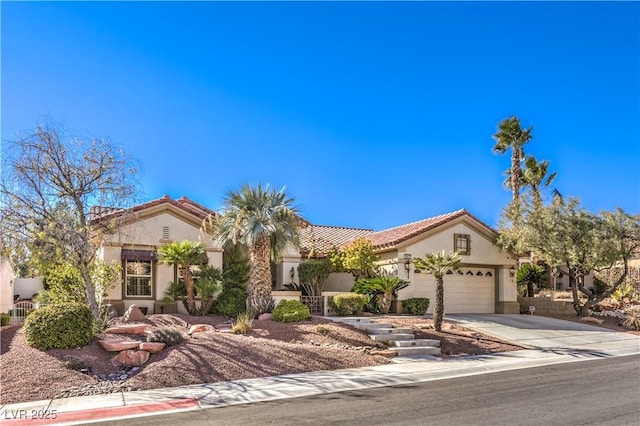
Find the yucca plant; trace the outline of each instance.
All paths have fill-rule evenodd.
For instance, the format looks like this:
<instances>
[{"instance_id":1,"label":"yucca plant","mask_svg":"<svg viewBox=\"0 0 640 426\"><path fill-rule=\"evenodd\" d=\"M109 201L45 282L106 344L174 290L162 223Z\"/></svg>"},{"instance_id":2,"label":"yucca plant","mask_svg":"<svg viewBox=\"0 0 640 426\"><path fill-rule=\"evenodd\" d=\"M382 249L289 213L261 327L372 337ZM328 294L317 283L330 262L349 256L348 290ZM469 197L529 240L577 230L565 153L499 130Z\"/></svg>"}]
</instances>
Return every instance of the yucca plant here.
<instances>
[{"instance_id":1,"label":"yucca plant","mask_svg":"<svg viewBox=\"0 0 640 426\"><path fill-rule=\"evenodd\" d=\"M640 311L636 310L633 310L628 313L626 317L623 321L623 326L627 328L627 329L636 330L640 330Z\"/></svg>"},{"instance_id":2,"label":"yucca plant","mask_svg":"<svg viewBox=\"0 0 640 426\"><path fill-rule=\"evenodd\" d=\"M251 330L254 316L251 312L243 312L237 316L236 320L232 323L232 332L235 334L240 334L245 335Z\"/></svg>"}]
</instances>

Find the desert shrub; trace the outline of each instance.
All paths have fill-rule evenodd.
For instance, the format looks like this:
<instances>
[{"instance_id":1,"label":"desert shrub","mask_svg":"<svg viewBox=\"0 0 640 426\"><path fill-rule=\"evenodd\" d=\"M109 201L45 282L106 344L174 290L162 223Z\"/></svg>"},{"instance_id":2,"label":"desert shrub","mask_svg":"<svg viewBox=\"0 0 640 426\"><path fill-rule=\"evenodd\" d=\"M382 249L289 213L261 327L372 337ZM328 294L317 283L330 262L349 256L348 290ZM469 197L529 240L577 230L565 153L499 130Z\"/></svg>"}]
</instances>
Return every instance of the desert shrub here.
<instances>
[{"instance_id":1,"label":"desert shrub","mask_svg":"<svg viewBox=\"0 0 640 426\"><path fill-rule=\"evenodd\" d=\"M310 318L310 312L308 307L301 302L296 300L281 300L272 312L272 319L276 321L285 322L294 322L304 320Z\"/></svg>"},{"instance_id":2,"label":"desert shrub","mask_svg":"<svg viewBox=\"0 0 640 426\"><path fill-rule=\"evenodd\" d=\"M24 329L26 341L31 346L43 350L54 348L75 348L84 346L93 340L94 323L91 311L86 305L71 303L49 305L33 311L25 320Z\"/></svg>"},{"instance_id":3,"label":"desert shrub","mask_svg":"<svg viewBox=\"0 0 640 426\"><path fill-rule=\"evenodd\" d=\"M407 313L413 315L425 315L428 309L430 302L430 298L411 298L402 301L403 310Z\"/></svg>"},{"instance_id":4,"label":"desert shrub","mask_svg":"<svg viewBox=\"0 0 640 426\"><path fill-rule=\"evenodd\" d=\"M621 303L626 299L630 299L633 295L634 291L632 284L626 283L619 287L611 294L611 298L615 301Z\"/></svg>"},{"instance_id":5,"label":"desert shrub","mask_svg":"<svg viewBox=\"0 0 640 426\"><path fill-rule=\"evenodd\" d=\"M161 327L151 332L147 337L147 342L163 342L168 346L172 346L181 343L183 340L183 336L181 332L175 328L171 327Z\"/></svg>"},{"instance_id":6,"label":"desert shrub","mask_svg":"<svg viewBox=\"0 0 640 426\"><path fill-rule=\"evenodd\" d=\"M246 309L246 293L244 289L236 287L232 287L230 288L225 288L218 297L213 307L213 312L224 316L228 318L232 318L236 317Z\"/></svg>"},{"instance_id":7,"label":"desert shrub","mask_svg":"<svg viewBox=\"0 0 640 426\"><path fill-rule=\"evenodd\" d=\"M233 323L232 328L232 332L235 334L240 334L245 335L251 330L254 317L254 313L250 312L244 312L239 314L236 319Z\"/></svg>"},{"instance_id":8,"label":"desert shrub","mask_svg":"<svg viewBox=\"0 0 640 426\"><path fill-rule=\"evenodd\" d=\"M7 313L0 313L0 326L4 326L9 325L10 321L10 315Z\"/></svg>"},{"instance_id":9,"label":"desert shrub","mask_svg":"<svg viewBox=\"0 0 640 426\"><path fill-rule=\"evenodd\" d=\"M331 305L339 316L354 315L361 313L363 310L365 301L365 297L361 294L349 293L342 293L334 296L331 300Z\"/></svg>"},{"instance_id":10,"label":"desert shrub","mask_svg":"<svg viewBox=\"0 0 640 426\"><path fill-rule=\"evenodd\" d=\"M623 321L623 326L631 330L640 330L640 311L634 310L630 312L629 312L627 316Z\"/></svg>"},{"instance_id":11,"label":"desert shrub","mask_svg":"<svg viewBox=\"0 0 640 426\"><path fill-rule=\"evenodd\" d=\"M329 334L331 330L331 328L327 326L323 325L318 325L315 331L320 334L325 335Z\"/></svg>"},{"instance_id":12,"label":"desert shrub","mask_svg":"<svg viewBox=\"0 0 640 426\"><path fill-rule=\"evenodd\" d=\"M599 295L603 293L608 289L609 285L608 283L596 277L594 277L592 286L590 289L591 292L596 295Z\"/></svg>"}]
</instances>

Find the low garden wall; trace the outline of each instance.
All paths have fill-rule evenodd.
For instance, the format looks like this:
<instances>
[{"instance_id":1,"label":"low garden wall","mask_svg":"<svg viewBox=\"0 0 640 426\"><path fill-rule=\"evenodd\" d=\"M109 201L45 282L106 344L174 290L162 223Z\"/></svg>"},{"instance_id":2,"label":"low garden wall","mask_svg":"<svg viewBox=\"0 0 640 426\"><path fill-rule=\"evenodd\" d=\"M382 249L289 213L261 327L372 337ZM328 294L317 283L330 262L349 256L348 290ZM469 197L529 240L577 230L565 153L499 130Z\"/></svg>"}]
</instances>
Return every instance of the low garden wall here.
<instances>
[{"instance_id":1,"label":"low garden wall","mask_svg":"<svg viewBox=\"0 0 640 426\"><path fill-rule=\"evenodd\" d=\"M518 301L521 308L521 312L529 312L529 307L534 305L536 314L547 315L575 315L576 312L571 301L556 301L551 297L524 297L518 296Z\"/></svg>"}]
</instances>

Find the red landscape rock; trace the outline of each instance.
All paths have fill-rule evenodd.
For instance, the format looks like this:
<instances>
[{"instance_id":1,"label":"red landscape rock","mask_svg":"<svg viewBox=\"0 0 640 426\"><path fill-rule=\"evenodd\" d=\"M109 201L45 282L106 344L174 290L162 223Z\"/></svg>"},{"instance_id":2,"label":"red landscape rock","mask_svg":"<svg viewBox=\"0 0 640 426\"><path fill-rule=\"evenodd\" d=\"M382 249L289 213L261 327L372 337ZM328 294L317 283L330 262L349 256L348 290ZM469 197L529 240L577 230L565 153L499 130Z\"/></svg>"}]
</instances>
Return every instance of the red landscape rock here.
<instances>
[{"instance_id":1,"label":"red landscape rock","mask_svg":"<svg viewBox=\"0 0 640 426\"><path fill-rule=\"evenodd\" d=\"M153 354L161 352L165 347L167 343L159 342L144 342L139 344L139 349L150 353Z\"/></svg>"},{"instance_id":2,"label":"red landscape rock","mask_svg":"<svg viewBox=\"0 0 640 426\"><path fill-rule=\"evenodd\" d=\"M127 309L127 310L121 319L125 322L136 321L141 321L145 319L144 313L140 310L141 309L134 304Z\"/></svg>"},{"instance_id":3,"label":"red landscape rock","mask_svg":"<svg viewBox=\"0 0 640 426\"><path fill-rule=\"evenodd\" d=\"M600 325L604 322L604 320L593 317L583 317L578 321L582 322Z\"/></svg>"},{"instance_id":4,"label":"red landscape rock","mask_svg":"<svg viewBox=\"0 0 640 426\"><path fill-rule=\"evenodd\" d=\"M141 350L137 351L131 350L126 350L119 353L114 359L115 362L123 366L134 367L140 366L144 364L149 360L150 354L148 351Z\"/></svg>"},{"instance_id":5,"label":"red landscape rock","mask_svg":"<svg viewBox=\"0 0 640 426\"><path fill-rule=\"evenodd\" d=\"M138 348L141 342L139 341L124 339L109 339L107 340L99 340L99 343L106 351L111 352L121 351L129 349Z\"/></svg>"},{"instance_id":6,"label":"red landscape rock","mask_svg":"<svg viewBox=\"0 0 640 426\"><path fill-rule=\"evenodd\" d=\"M204 324L197 324L191 326L187 334L191 335L195 333L204 332L211 330L211 326Z\"/></svg>"},{"instance_id":7,"label":"red landscape rock","mask_svg":"<svg viewBox=\"0 0 640 426\"><path fill-rule=\"evenodd\" d=\"M106 330L105 333L110 334L127 334L144 335L146 332L147 324L128 324L126 325L115 326Z\"/></svg>"},{"instance_id":8,"label":"red landscape rock","mask_svg":"<svg viewBox=\"0 0 640 426\"><path fill-rule=\"evenodd\" d=\"M375 350L370 352L371 355L375 355L382 356L388 358L397 356L397 352L396 351L391 349L386 349L388 350Z\"/></svg>"},{"instance_id":9,"label":"red landscape rock","mask_svg":"<svg viewBox=\"0 0 640 426\"><path fill-rule=\"evenodd\" d=\"M258 316L258 320L271 320L272 318L272 314L270 313L263 313Z\"/></svg>"}]
</instances>

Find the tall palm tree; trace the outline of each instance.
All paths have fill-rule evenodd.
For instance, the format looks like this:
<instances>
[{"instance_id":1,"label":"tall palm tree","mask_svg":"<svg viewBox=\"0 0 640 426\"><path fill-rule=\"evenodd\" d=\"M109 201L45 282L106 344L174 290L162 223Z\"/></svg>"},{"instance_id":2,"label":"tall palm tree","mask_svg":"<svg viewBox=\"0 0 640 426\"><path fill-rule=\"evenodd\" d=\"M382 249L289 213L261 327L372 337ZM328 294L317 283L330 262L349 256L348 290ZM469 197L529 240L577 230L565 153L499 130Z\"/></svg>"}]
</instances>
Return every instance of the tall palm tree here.
<instances>
[{"instance_id":1,"label":"tall palm tree","mask_svg":"<svg viewBox=\"0 0 640 426\"><path fill-rule=\"evenodd\" d=\"M286 246L289 244L298 245L298 229L308 223L300 214L294 203L294 199L287 196L285 192L286 186L279 190L271 189L268 184L263 186L259 183L255 188L245 183L238 191L229 191L224 200L223 212L214 225L213 234L224 242L242 243L248 247L251 266L250 277L247 287L247 310L257 314L267 312L272 302L271 291L271 260L277 260Z\"/></svg>"},{"instance_id":2,"label":"tall palm tree","mask_svg":"<svg viewBox=\"0 0 640 426\"><path fill-rule=\"evenodd\" d=\"M523 180L526 185L530 187L532 193L534 209L542 206L542 199L540 191L540 186L548 187L557 176L557 171L549 174L549 160L543 160L538 162L534 156L527 156L525 163L525 169L523 173Z\"/></svg>"},{"instance_id":3,"label":"tall palm tree","mask_svg":"<svg viewBox=\"0 0 640 426\"><path fill-rule=\"evenodd\" d=\"M500 122L498 128L498 132L492 136L496 141L493 151L500 154L504 154L509 149L511 149L511 166L509 172L511 182L510 187L512 191L512 198L514 203L518 203L522 181L522 173L520 164L524 157L524 145L532 139L531 134L533 127L526 129L522 129L518 116L512 116Z\"/></svg>"},{"instance_id":4,"label":"tall palm tree","mask_svg":"<svg viewBox=\"0 0 640 426\"><path fill-rule=\"evenodd\" d=\"M197 265L201 265L205 252L205 248L203 244L186 241L167 243L159 247L158 251L160 262L164 264L177 266L179 270L185 285L187 294L187 303L186 308L190 315L197 315L198 311L195 300L195 295L193 277L191 267Z\"/></svg>"},{"instance_id":5,"label":"tall palm tree","mask_svg":"<svg viewBox=\"0 0 640 426\"><path fill-rule=\"evenodd\" d=\"M444 292L443 277L449 270L453 271L459 268L461 261L461 257L457 252L447 253L443 251L436 253L427 253L424 259L418 257L414 258L412 262L417 269L423 270L434 275L436 282L436 302L434 312L434 327L436 331L441 332L444 312Z\"/></svg>"}]
</instances>

